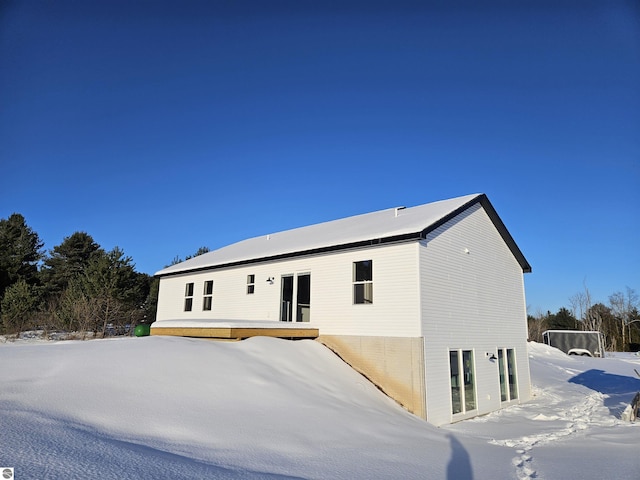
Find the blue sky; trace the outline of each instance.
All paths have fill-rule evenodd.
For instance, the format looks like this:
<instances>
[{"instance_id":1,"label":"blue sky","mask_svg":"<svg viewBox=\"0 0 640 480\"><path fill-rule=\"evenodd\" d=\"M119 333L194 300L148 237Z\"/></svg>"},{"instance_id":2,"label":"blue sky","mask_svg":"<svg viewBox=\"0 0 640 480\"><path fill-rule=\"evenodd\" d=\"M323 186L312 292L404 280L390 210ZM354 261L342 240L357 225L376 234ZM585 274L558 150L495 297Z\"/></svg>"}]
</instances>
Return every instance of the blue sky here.
<instances>
[{"instance_id":1,"label":"blue sky","mask_svg":"<svg viewBox=\"0 0 640 480\"><path fill-rule=\"evenodd\" d=\"M76 231L86 231L106 250L119 245L134 261L138 270L149 274L205 245L213 249L253 236L400 205L411 206L472 193L486 193L534 269L525 279L530 314L569 306L569 298L587 286L597 302L628 286L640 292L640 5L634 1L344 2L278 1L9 1L0 5L0 218L20 212L50 250Z\"/></svg>"}]
</instances>

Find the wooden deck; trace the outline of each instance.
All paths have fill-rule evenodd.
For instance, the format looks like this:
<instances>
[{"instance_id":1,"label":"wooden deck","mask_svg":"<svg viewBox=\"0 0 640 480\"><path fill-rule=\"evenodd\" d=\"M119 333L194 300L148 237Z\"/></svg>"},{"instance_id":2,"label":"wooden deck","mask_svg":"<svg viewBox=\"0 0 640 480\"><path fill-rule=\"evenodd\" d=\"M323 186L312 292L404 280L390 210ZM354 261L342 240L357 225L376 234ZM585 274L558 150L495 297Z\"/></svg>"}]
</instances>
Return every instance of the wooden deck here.
<instances>
[{"instance_id":1,"label":"wooden deck","mask_svg":"<svg viewBox=\"0 0 640 480\"><path fill-rule=\"evenodd\" d=\"M226 322L204 322L200 325L179 325L174 322L157 322L151 325L150 334L156 336L174 336L228 340L240 340L257 336L262 336L291 339L316 339L319 335L319 329L298 324L274 322L263 322L269 325L258 325L254 322L243 322L248 324L243 326L241 321L230 324Z\"/></svg>"}]
</instances>

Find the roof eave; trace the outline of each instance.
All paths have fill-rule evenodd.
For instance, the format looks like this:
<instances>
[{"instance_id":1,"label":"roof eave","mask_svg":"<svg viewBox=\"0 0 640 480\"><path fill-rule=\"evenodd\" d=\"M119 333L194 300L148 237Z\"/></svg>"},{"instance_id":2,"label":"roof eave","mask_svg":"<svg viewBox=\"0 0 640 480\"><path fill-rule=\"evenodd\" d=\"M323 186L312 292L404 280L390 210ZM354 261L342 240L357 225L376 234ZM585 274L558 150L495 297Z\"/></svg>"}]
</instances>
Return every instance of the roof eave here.
<instances>
[{"instance_id":1,"label":"roof eave","mask_svg":"<svg viewBox=\"0 0 640 480\"><path fill-rule=\"evenodd\" d=\"M285 259L311 255L316 255L330 252L354 249L386 244L397 243L401 243L418 240L422 239L421 232L410 233L349 243L285 253L271 256L259 257L220 264L209 265L163 273L159 272L154 275L154 277L160 278L204 271L221 269Z\"/></svg>"},{"instance_id":2,"label":"roof eave","mask_svg":"<svg viewBox=\"0 0 640 480\"><path fill-rule=\"evenodd\" d=\"M344 250L361 248L384 244L407 242L426 238L428 234L460 214L475 204L480 203L519 264L522 269L523 273L529 273L533 270L485 194L479 194L430 225L421 231L370 239L361 241L284 253L275 255L251 258L219 264L207 265L167 272L157 272L154 276L159 278L211 270L215 270L272 261Z\"/></svg>"}]
</instances>

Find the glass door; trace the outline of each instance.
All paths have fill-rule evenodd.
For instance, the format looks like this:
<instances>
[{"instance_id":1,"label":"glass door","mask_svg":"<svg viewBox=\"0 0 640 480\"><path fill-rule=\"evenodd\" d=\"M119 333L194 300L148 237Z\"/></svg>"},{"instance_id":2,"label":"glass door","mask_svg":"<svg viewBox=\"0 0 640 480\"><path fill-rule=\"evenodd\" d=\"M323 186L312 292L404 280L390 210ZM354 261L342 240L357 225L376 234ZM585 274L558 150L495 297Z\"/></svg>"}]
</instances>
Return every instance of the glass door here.
<instances>
[{"instance_id":1,"label":"glass door","mask_svg":"<svg viewBox=\"0 0 640 480\"><path fill-rule=\"evenodd\" d=\"M299 274L297 277L297 309L296 322L310 322L310 274Z\"/></svg>"},{"instance_id":2,"label":"glass door","mask_svg":"<svg viewBox=\"0 0 640 480\"><path fill-rule=\"evenodd\" d=\"M286 275L281 277L281 311L280 320L284 322L291 322L292 320L293 309L294 275Z\"/></svg>"},{"instance_id":3,"label":"glass door","mask_svg":"<svg viewBox=\"0 0 640 480\"><path fill-rule=\"evenodd\" d=\"M310 322L310 273L302 273L295 276L291 274L281 276L281 296L280 321L287 322ZM294 311L295 313L295 321L294 318Z\"/></svg>"}]
</instances>

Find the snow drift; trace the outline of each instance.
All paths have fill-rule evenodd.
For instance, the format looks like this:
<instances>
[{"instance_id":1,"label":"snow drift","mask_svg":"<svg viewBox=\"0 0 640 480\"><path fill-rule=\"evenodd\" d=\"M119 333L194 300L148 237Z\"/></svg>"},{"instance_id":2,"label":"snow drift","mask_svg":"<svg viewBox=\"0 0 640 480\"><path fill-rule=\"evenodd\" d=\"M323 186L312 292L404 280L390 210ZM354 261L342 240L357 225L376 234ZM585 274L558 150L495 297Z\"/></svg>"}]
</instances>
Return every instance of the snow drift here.
<instances>
[{"instance_id":1,"label":"snow drift","mask_svg":"<svg viewBox=\"0 0 640 480\"><path fill-rule=\"evenodd\" d=\"M15 467L17 478L183 479L202 478L239 479L414 479L601 478L637 479L640 471L640 458L637 454L640 425L619 421L620 414L640 386L640 379L634 378L633 368L640 368L640 358L629 355L601 359L571 358L545 345L530 344L534 401L443 428L436 428L403 410L319 343L308 340L295 342L259 337L236 343L165 337L146 337L103 340L0 344L0 466Z\"/></svg>"}]
</instances>

